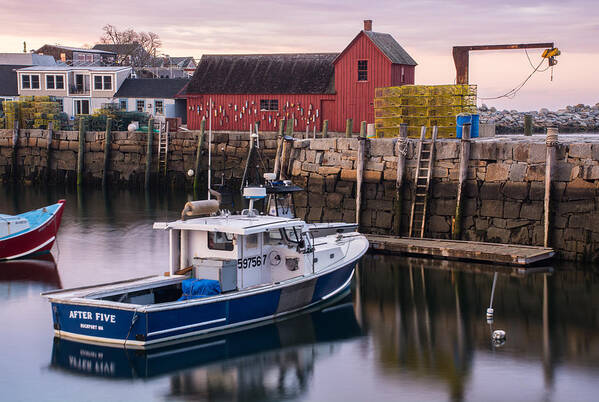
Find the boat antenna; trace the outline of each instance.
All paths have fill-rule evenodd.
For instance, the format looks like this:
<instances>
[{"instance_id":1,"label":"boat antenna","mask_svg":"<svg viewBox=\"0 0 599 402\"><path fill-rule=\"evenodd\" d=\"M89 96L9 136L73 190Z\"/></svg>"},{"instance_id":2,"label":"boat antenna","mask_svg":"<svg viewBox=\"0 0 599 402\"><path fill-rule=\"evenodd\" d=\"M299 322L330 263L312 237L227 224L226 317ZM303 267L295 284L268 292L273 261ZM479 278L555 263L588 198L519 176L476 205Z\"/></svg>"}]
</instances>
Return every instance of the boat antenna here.
<instances>
[{"instance_id":1,"label":"boat antenna","mask_svg":"<svg viewBox=\"0 0 599 402\"><path fill-rule=\"evenodd\" d=\"M212 199L211 198L211 194L210 192L211 186L211 152L212 146L211 148L212 140L212 123L211 125L212 119L212 98L210 98L209 111L209 135L208 156L208 200Z\"/></svg>"}]
</instances>

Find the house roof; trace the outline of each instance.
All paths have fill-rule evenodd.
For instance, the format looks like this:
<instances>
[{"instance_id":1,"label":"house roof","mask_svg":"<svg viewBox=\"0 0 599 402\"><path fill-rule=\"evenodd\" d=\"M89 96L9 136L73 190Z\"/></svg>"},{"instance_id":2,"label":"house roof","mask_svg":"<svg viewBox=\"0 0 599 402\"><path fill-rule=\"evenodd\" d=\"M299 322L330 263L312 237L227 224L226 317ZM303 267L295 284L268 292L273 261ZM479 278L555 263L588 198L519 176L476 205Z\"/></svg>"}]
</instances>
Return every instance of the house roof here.
<instances>
[{"instance_id":1,"label":"house roof","mask_svg":"<svg viewBox=\"0 0 599 402\"><path fill-rule=\"evenodd\" d=\"M81 53L108 54L106 55L114 54L114 52L95 49L80 48L67 46L57 45L51 45L47 44L36 50L38 51L44 47L53 47L58 49L62 49L70 51L83 52Z\"/></svg>"},{"instance_id":2,"label":"house roof","mask_svg":"<svg viewBox=\"0 0 599 402\"><path fill-rule=\"evenodd\" d=\"M394 64L412 65L413 66L417 65L416 62L390 34L362 30L337 58L335 62L349 49L360 35L363 34L370 39L377 48Z\"/></svg>"},{"instance_id":3,"label":"house roof","mask_svg":"<svg viewBox=\"0 0 599 402\"><path fill-rule=\"evenodd\" d=\"M0 65L0 96L18 96L17 74L15 70L27 66L19 65Z\"/></svg>"},{"instance_id":4,"label":"house roof","mask_svg":"<svg viewBox=\"0 0 599 402\"><path fill-rule=\"evenodd\" d=\"M322 94L334 92L334 71L333 60L337 57L338 53L305 53L301 54L266 54L244 55L203 55L198 64L190 83L182 94L206 94L210 93L229 94Z\"/></svg>"},{"instance_id":5,"label":"house roof","mask_svg":"<svg viewBox=\"0 0 599 402\"><path fill-rule=\"evenodd\" d=\"M189 81L189 79L170 79L159 78L155 79L126 79L115 94L114 97L121 98L165 98L172 99Z\"/></svg>"},{"instance_id":6,"label":"house roof","mask_svg":"<svg viewBox=\"0 0 599 402\"><path fill-rule=\"evenodd\" d=\"M128 44L96 44L92 49L105 51L117 54L124 55L132 54L142 48L139 43L130 43Z\"/></svg>"},{"instance_id":7,"label":"house roof","mask_svg":"<svg viewBox=\"0 0 599 402\"><path fill-rule=\"evenodd\" d=\"M125 70L131 70L131 67L125 66L70 66L58 64L54 66L27 66L23 68L19 69L19 71L55 71L59 72L80 71L105 72L117 72Z\"/></svg>"},{"instance_id":8,"label":"house roof","mask_svg":"<svg viewBox=\"0 0 599 402\"><path fill-rule=\"evenodd\" d=\"M170 62L179 66L180 67L184 68L190 64L193 63L194 59L193 57L189 56L185 57L170 57Z\"/></svg>"},{"instance_id":9,"label":"house roof","mask_svg":"<svg viewBox=\"0 0 599 402\"><path fill-rule=\"evenodd\" d=\"M11 65L18 65L22 67L34 65L56 65L56 62L53 56L47 55L41 55L33 53L0 53L0 64Z\"/></svg>"}]
</instances>

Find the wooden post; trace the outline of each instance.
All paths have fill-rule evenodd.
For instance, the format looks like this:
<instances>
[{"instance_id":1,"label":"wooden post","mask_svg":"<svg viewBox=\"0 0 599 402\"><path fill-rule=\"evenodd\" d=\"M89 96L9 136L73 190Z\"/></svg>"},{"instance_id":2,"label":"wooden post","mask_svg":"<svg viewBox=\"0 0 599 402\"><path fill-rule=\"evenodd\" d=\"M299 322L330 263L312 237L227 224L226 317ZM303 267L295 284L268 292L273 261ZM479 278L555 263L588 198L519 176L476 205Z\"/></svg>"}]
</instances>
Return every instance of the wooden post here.
<instances>
[{"instance_id":1,"label":"wooden post","mask_svg":"<svg viewBox=\"0 0 599 402\"><path fill-rule=\"evenodd\" d=\"M291 117L286 121L286 135L293 137L294 123L294 119L295 118Z\"/></svg>"},{"instance_id":2,"label":"wooden post","mask_svg":"<svg viewBox=\"0 0 599 402\"><path fill-rule=\"evenodd\" d=\"M465 186L465 182L467 178L468 166L470 158L470 136L471 124L467 123L463 125L462 136L460 144L460 157L459 180L457 191L455 217L452 226L452 239L459 240L461 236L461 232L463 208L463 195Z\"/></svg>"},{"instance_id":3,"label":"wooden post","mask_svg":"<svg viewBox=\"0 0 599 402\"><path fill-rule=\"evenodd\" d=\"M110 155L112 138L111 131L112 120L109 116L106 121L106 126L104 144L103 166L102 181L102 187L105 188L107 183L107 178L109 170L110 162Z\"/></svg>"},{"instance_id":4,"label":"wooden post","mask_svg":"<svg viewBox=\"0 0 599 402\"><path fill-rule=\"evenodd\" d=\"M202 150L204 141L204 137L206 121L204 117L201 122L200 127L200 133L198 139L196 154L193 186L194 198L197 198L199 193L201 163Z\"/></svg>"},{"instance_id":5,"label":"wooden post","mask_svg":"<svg viewBox=\"0 0 599 402\"><path fill-rule=\"evenodd\" d=\"M556 164L556 146L558 142L558 129L555 127L547 127L546 146L547 144L546 155L545 182L544 207L544 247L549 247L549 237L551 226L551 186L553 175L553 170Z\"/></svg>"},{"instance_id":6,"label":"wooden post","mask_svg":"<svg viewBox=\"0 0 599 402\"><path fill-rule=\"evenodd\" d=\"M51 165L51 147L53 136L53 122L49 122L48 125L48 131L46 149L46 184L49 184Z\"/></svg>"},{"instance_id":7,"label":"wooden post","mask_svg":"<svg viewBox=\"0 0 599 402\"><path fill-rule=\"evenodd\" d=\"M15 120L13 123L12 149L11 161L12 167L11 175L14 182L17 178L17 154L19 135L19 121Z\"/></svg>"},{"instance_id":8,"label":"wooden post","mask_svg":"<svg viewBox=\"0 0 599 402\"><path fill-rule=\"evenodd\" d=\"M346 121L346 128L345 137L347 138L351 138L353 130L353 120L352 118L348 118Z\"/></svg>"},{"instance_id":9,"label":"wooden post","mask_svg":"<svg viewBox=\"0 0 599 402\"><path fill-rule=\"evenodd\" d=\"M532 134L532 130L533 124L532 115L530 114L525 114L524 117L524 135L527 136L531 136Z\"/></svg>"},{"instance_id":10,"label":"wooden post","mask_svg":"<svg viewBox=\"0 0 599 402\"><path fill-rule=\"evenodd\" d=\"M80 117L79 122L79 138L78 149L77 172L77 186L81 186L83 184L84 162L84 154L86 135L86 127L87 119L84 117Z\"/></svg>"},{"instance_id":11,"label":"wooden post","mask_svg":"<svg viewBox=\"0 0 599 402\"><path fill-rule=\"evenodd\" d=\"M279 178L280 169L281 163L281 153L283 146L283 135L282 133L283 131L280 125L279 128L277 139L277 145L274 166L273 171L275 175L276 180L280 179Z\"/></svg>"},{"instance_id":12,"label":"wooden post","mask_svg":"<svg viewBox=\"0 0 599 402\"><path fill-rule=\"evenodd\" d=\"M403 196L402 191L404 175L405 175L405 161L408 143L407 142L407 124L401 124L399 134L396 145L397 163L396 191L395 198L395 214L394 233L396 236L400 236L401 226L402 204Z\"/></svg>"},{"instance_id":13,"label":"wooden post","mask_svg":"<svg viewBox=\"0 0 599 402\"><path fill-rule=\"evenodd\" d=\"M144 185L147 190L150 185L151 170L152 160L152 154L153 132L153 125L154 121L151 117L148 121L147 149L146 150L146 163L145 176Z\"/></svg>"},{"instance_id":14,"label":"wooden post","mask_svg":"<svg viewBox=\"0 0 599 402\"><path fill-rule=\"evenodd\" d=\"M284 138L282 148L281 155L280 168L279 177L282 179L286 179L288 175L287 172L287 166L289 162L289 155L293 144L293 140L291 139Z\"/></svg>"},{"instance_id":15,"label":"wooden post","mask_svg":"<svg viewBox=\"0 0 599 402\"><path fill-rule=\"evenodd\" d=\"M362 187L364 166L365 152L365 147L366 137L361 135L360 135L358 139L358 148L356 176L356 222L359 230L360 224L361 207L362 199L362 193L361 191Z\"/></svg>"},{"instance_id":16,"label":"wooden post","mask_svg":"<svg viewBox=\"0 0 599 402\"><path fill-rule=\"evenodd\" d=\"M328 134L328 124L329 124L328 120L324 120L322 130L322 138L327 138Z\"/></svg>"},{"instance_id":17,"label":"wooden post","mask_svg":"<svg viewBox=\"0 0 599 402\"><path fill-rule=\"evenodd\" d=\"M360 137L362 137L366 138L367 136L367 125L366 121L362 121L360 125Z\"/></svg>"}]
</instances>

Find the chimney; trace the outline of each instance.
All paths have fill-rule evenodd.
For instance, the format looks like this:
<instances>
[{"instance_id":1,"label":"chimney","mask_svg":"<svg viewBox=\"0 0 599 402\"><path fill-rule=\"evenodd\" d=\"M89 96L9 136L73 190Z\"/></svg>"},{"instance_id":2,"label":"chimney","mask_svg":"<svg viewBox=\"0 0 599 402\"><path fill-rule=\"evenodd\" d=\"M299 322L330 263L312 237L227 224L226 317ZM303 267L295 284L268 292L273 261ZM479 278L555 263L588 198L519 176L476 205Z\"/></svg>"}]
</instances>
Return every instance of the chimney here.
<instances>
[{"instance_id":1,"label":"chimney","mask_svg":"<svg viewBox=\"0 0 599 402\"><path fill-rule=\"evenodd\" d=\"M372 20L364 20L364 31L372 31Z\"/></svg>"}]
</instances>

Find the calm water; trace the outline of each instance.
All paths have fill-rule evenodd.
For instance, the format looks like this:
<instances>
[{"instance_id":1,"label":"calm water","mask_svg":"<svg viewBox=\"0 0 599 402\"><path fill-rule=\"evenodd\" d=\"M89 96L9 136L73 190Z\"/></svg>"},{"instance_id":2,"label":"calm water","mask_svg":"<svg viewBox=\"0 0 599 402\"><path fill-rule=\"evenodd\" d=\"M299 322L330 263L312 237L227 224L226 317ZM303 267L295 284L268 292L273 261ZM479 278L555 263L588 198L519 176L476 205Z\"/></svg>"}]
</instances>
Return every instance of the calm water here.
<instances>
[{"instance_id":1,"label":"calm water","mask_svg":"<svg viewBox=\"0 0 599 402\"><path fill-rule=\"evenodd\" d=\"M38 295L43 291L160 273L167 270L167 240L165 232L151 230L152 222L176 218L188 196L184 194L150 195L123 191L107 195L90 189L79 195L59 190L0 188L0 213L18 213L66 198L67 205L52 261L0 263L0 341L0 400L191 400L214 401L245 400L359 401L438 400L501 401L505 400L582 401L599 400L599 274L592 267L554 266L554 272L523 275L508 269L499 271L494 301L495 323L487 324L484 314L491 294L493 271L487 266L412 258L366 256L358 269L352 293L338 304L323 311L307 313L282 322L205 341L144 353L92 346L53 339L49 303ZM490 336L494 328L507 331L507 343L493 347Z\"/></svg>"}]
</instances>

